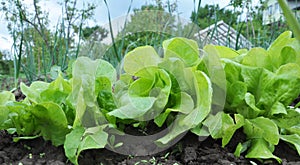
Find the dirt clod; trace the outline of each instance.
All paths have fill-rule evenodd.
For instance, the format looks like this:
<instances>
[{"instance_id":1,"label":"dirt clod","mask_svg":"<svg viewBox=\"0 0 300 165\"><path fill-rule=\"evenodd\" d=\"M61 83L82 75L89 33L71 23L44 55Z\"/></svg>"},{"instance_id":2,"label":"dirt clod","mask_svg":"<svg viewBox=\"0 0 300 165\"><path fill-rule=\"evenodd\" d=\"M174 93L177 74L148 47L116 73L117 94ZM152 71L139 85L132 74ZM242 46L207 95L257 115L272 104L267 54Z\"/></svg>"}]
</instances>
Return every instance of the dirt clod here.
<instances>
[{"instance_id":1,"label":"dirt clod","mask_svg":"<svg viewBox=\"0 0 300 165\"><path fill-rule=\"evenodd\" d=\"M187 162L193 161L197 159L197 154L195 148L191 147L186 147L184 150L183 157L183 159L182 157L184 163L189 163Z\"/></svg>"}]
</instances>

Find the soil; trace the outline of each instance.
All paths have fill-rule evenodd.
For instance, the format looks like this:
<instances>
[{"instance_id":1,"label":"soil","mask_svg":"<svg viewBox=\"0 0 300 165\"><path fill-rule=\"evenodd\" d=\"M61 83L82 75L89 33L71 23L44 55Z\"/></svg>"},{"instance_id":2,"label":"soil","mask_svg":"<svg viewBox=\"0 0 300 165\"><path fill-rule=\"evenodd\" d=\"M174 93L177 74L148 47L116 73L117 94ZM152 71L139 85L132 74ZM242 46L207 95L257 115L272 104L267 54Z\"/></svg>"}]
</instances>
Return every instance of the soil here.
<instances>
[{"instance_id":1,"label":"soil","mask_svg":"<svg viewBox=\"0 0 300 165\"><path fill-rule=\"evenodd\" d=\"M79 165L86 165L101 164L106 165L133 165L142 164L146 165L151 164L176 165L203 165L207 164L222 165L274 164L279 164L274 160L265 160L264 162L260 162L257 160L247 159L243 156L235 157L233 153L237 144L246 140L242 130L238 130L234 135L229 144L224 148L221 147L221 140L215 140L210 137L206 138L200 138L189 132L184 138L171 148L161 153L152 156L136 157L121 155L105 149L91 150L83 151L79 159ZM39 165L58 165L71 164L65 156L63 147L54 147L49 141L45 141L41 138L30 140L21 140L18 142L13 142L13 137L16 135L11 135L4 131L0 131L0 164L6 165L10 164ZM276 147L274 154L282 159L284 165L300 165L300 157L297 152L285 143L280 142ZM19 90L14 91L17 100L23 99L24 97Z\"/></svg>"},{"instance_id":2,"label":"soil","mask_svg":"<svg viewBox=\"0 0 300 165\"><path fill-rule=\"evenodd\" d=\"M195 135L189 133L177 144L168 150L153 156L135 157L121 155L105 149L91 150L84 151L81 155L79 161L79 165L90 165L94 164L113 165L119 165L152 164L154 162L157 164L172 165L176 164L181 165L185 164L190 165L212 164L217 165L250 165L255 163L258 164L263 164L256 160L247 159L242 156L238 158L233 155L234 150L238 140L244 141L245 137L239 130L234 136L230 143L224 148L221 147L221 141L213 139L209 137L203 141ZM22 140L16 143L12 139L13 136L4 131L0 131L0 164L19 164L21 163L25 165L56 165L71 164L64 155L63 146L57 147L52 146L50 142L45 141L41 138L30 140ZM282 158L284 165L300 165L300 158L295 150L292 150L289 146L284 143L280 143L277 147L274 154ZM278 164L275 160L268 160L263 163L265 164Z\"/></svg>"}]
</instances>

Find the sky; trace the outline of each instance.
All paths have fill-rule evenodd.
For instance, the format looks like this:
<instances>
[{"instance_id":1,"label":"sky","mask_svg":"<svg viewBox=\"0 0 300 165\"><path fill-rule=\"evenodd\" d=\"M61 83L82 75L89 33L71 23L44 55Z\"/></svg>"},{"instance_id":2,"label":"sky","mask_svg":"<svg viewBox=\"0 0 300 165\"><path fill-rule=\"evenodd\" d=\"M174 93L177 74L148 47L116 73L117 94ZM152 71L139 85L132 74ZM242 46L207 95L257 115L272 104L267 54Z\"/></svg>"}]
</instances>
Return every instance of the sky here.
<instances>
[{"instance_id":1,"label":"sky","mask_svg":"<svg viewBox=\"0 0 300 165\"><path fill-rule=\"evenodd\" d=\"M40 2L43 10L49 11L49 18L53 27L57 24L61 17L60 12L61 14L61 8L57 1L58 0L41 0ZM130 5L130 0L107 0L107 1L111 15L112 20L115 20L121 16L125 16ZM98 2L98 6L95 11L94 21L91 21L87 24L90 26L97 24L105 27L108 23L108 18L107 9L105 5L103 0L99 1L95 0L93 1ZM3 12L0 11L0 50L10 50L12 44L12 40L8 33L6 28L7 22L5 21ZM194 1L196 5L200 1L198 0L177 0L178 4L178 12L183 19L189 20L191 13L194 9ZM206 4L218 4L222 8L229 4L230 0L201 0L201 6L204 6ZM132 0L132 8L138 8L147 3L153 3L155 0ZM27 5L32 9L32 0L22 0ZM84 0L78 0L78 4L82 6Z\"/></svg>"}]
</instances>

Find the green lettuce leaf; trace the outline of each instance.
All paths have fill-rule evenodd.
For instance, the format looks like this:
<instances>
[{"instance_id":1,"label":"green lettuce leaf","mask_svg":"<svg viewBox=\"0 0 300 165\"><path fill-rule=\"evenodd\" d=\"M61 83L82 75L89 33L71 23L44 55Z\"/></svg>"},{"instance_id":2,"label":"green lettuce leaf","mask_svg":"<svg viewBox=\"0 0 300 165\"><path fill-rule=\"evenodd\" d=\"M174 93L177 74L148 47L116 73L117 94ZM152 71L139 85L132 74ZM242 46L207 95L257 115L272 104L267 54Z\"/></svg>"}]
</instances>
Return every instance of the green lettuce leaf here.
<instances>
[{"instance_id":1,"label":"green lettuce leaf","mask_svg":"<svg viewBox=\"0 0 300 165\"><path fill-rule=\"evenodd\" d=\"M198 45L196 41L184 38L178 37L176 37L171 39L163 41L164 55L165 58L170 58L175 57L180 59L184 62L185 66L193 66L197 65L200 61L199 54L199 50Z\"/></svg>"},{"instance_id":2,"label":"green lettuce leaf","mask_svg":"<svg viewBox=\"0 0 300 165\"><path fill-rule=\"evenodd\" d=\"M140 118L148 111L153 107L154 103L156 100L156 98L152 97L130 97L129 94L125 94L120 98L121 105L120 107L108 113L109 115L117 117L121 119L136 119L138 120Z\"/></svg>"},{"instance_id":3,"label":"green lettuce leaf","mask_svg":"<svg viewBox=\"0 0 300 165\"><path fill-rule=\"evenodd\" d=\"M67 136L66 134L66 139L64 145L65 153L69 160L73 163L77 165L78 165L78 158L80 154L83 150L92 149L97 149L104 148L107 143L108 135L104 130L105 126L96 126L98 127L93 127L85 129L86 128L81 127L77 127L72 130Z\"/></svg>"},{"instance_id":4,"label":"green lettuce leaf","mask_svg":"<svg viewBox=\"0 0 300 165\"><path fill-rule=\"evenodd\" d=\"M245 119L244 132L247 136L249 138L253 139L257 139L261 138L265 140L269 143L275 145L277 145L279 141L279 131L277 126L276 123L271 120L271 119L263 117L258 117L254 119Z\"/></svg>"},{"instance_id":5,"label":"green lettuce leaf","mask_svg":"<svg viewBox=\"0 0 300 165\"><path fill-rule=\"evenodd\" d=\"M170 58L166 59L163 59L165 60L158 65L158 66L166 71L171 75L171 79L173 75L174 79L173 81L172 79L173 86L175 85L174 82L177 82L179 87L179 89L173 89L172 93L173 92L176 93L181 92L185 92L191 95L196 95L195 91L194 90L194 85L192 81L189 81L193 79L193 75L192 70L188 67L185 66L183 61L178 58Z\"/></svg>"},{"instance_id":6,"label":"green lettuce leaf","mask_svg":"<svg viewBox=\"0 0 300 165\"><path fill-rule=\"evenodd\" d=\"M73 125L74 127L84 125L82 126L90 127L106 123L105 117L100 111L97 101L97 96L98 98L99 92L107 85L103 83L108 81L99 81L101 77L105 77L110 80L110 86L115 81L116 77L116 72L112 65L105 61L99 59L94 61L86 57L79 57L73 64L72 77L73 75L72 84L72 91L67 99L70 104L76 111L75 119Z\"/></svg>"},{"instance_id":7,"label":"green lettuce leaf","mask_svg":"<svg viewBox=\"0 0 300 165\"><path fill-rule=\"evenodd\" d=\"M219 45L214 46L210 45L206 45L208 46L205 46L204 50L208 51L208 53L210 49L211 51L213 46L214 47L218 53L218 56L221 58L233 59L240 55L238 52L230 48L223 46L217 46Z\"/></svg>"},{"instance_id":8,"label":"green lettuce leaf","mask_svg":"<svg viewBox=\"0 0 300 165\"><path fill-rule=\"evenodd\" d=\"M286 46L282 48L279 61L280 61L279 65L281 66L282 65L290 63L296 63L294 62L298 60L296 59L300 57L298 56L297 58L297 53L295 49L293 47L289 46Z\"/></svg>"},{"instance_id":9,"label":"green lettuce leaf","mask_svg":"<svg viewBox=\"0 0 300 165\"><path fill-rule=\"evenodd\" d=\"M249 66L264 68L270 70L272 70L272 65L270 57L268 53L269 52L262 48L253 48L244 56L242 61L241 64Z\"/></svg>"},{"instance_id":10,"label":"green lettuce leaf","mask_svg":"<svg viewBox=\"0 0 300 165\"><path fill-rule=\"evenodd\" d=\"M287 114L283 114L276 118L271 119L282 129L282 133L281 134L285 133L286 134L298 134L300 137L300 112L295 109L287 109Z\"/></svg>"},{"instance_id":11,"label":"green lettuce leaf","mask_svg":"<svg viewBox=\"0 0 300 165\"><path fill-rule=\"evenodd\" d=\"M297 98L300 92L300 80L299 78L300 74L299 65L292 63L290 63L280 66L276 72L274 73L264 68L260 67L252 67L246 66L230 60L222 60L225 64L224 68L226 73L227 85L227 92L226 107L227 111L232 112L236 112L240 113L247 118L254 118L260 115L267 116L271 116L282 113L286 113L285 108L287 106L296 98Z\"/></svg>"},{"instance_id":12,"label":"green lettuce leaf","mask_svg":"<svg viewBox=\"0 0 300 165\"><path fill-rule=\"evenodd\" d=\"M152 119L158 116L163 110L167 103L170 94L171 86L171 79L168 74L168 73L163 70L156 67L150 67L144 68L135 74L140 78L129 85L128 91L125 91L123 95L119 98L118 108L108 113L110 115L123 119L135 119L143 121L147 119Z\"/></svg>"},{"instance_id":13,"label":"green lettuce leaf","mask_svg":"<svg viewBox=\"0 0 300 165\"><path fill-rule=\"evenodd\" d=\"M195 102L196 104L194 109L188 114L181 114L177 115L175 120L170 128L170 132L155 142L159 145L164 145L171 141L178 136L183 133L193 128L198 126L208 115L210 113L212 100L212 90L211 83L208 77L203 72L199 71L195 71L194 74L194 83L197 96L197 100Z\"/></svg>"},{"instance_id":14,"label":"green lettuce leaf","mask_svg":"<svg viewBox=\"0 0 300 165\"><path fill-rule=\"evenodd\" d=\"M299 156L300 156L300 135L296 134L291 134L293 135L280 135L280 139L289 143L293 144L295 147L297 151Z\"/></svg>"},{"instance_id":15,"label":"green lettuce leaf","mask_svg":"<svg viewBox=\"0 0 300 165\"><path fill-rule=\"evenodd\" d=\"M234 117L234 121L229 114L223 114L222 117L222 147L225 147L230 141L235 132L244 125L244 118L243 116L239 114L235 114Z\"/></svg>"},{"instance_id":16,"label":"green lettuce leaf","mask_svg":"<svg viewBox=\"0 0 300 165\"><path fill-rule=\"evenodd\" d=\"M214 139L221 138L222 138L222 145L223 147L227 145L237 129L241 128L244 124L244 118L242 115L236 114L234 116L234 121L229 114L225 114L224 112L220 112L215 115L210 115L203 123L208 129L210 134Z\"/></svg>"},{"instance_id":17,"label":"green lettuce leaf","mask_svg":"<svg viewBox=\"0 0 300 165\"><path fill-rule=\"evenodd\" d=\"M240 157L241 153L245 152L249 147L251 144L251 140L249 140L243 143L238 143L238 145L236 147L234 154L236 157Z\"/></svg>"},{"instance_id":18,"label":"green lettuce leaf","mask_svg":"<svg viewBox=\"0 0 300 165\"><path fill-rule=\"evenodd\" d=\"M71 93L72 89L70 82L66 80L63 78L61 73L60 73L57 78L48 85L48 88L40 93L40 102L49 102L51 101L58 104L66 103L66 99L69 94Z\"/></svg>"},{"instance_id":19,"label":"green lettuce leaf","mask_svg":"<svg viewBox=\"0 0 300 165\"><path fill-rule=\"evenodd\" d=\"M37 103L41 101L41 93L46 90L48 89L49 85L50 84L45 82L39 81L35 81L29 86L31 87L26 86L25 84L21 82L20 86L22 93L27 97L25 98L31 101L29 102Z\"/></svg>"},{"instance_id":20,"label":"green lettuce leaf","mask_svg":"<svg viewBox=\"0 0 300 165\"><path fill-rule=\"evenodd\" d=\"M176 103L173 107L169 108L168 109L173 112L180 112L184 114L190 114L194 108L194 102L192 97L188 94L184 92L181 92L179 97L177 97L176 102Z\"/></svg>"},{"instance_id":21,"label":"green lettuce leaf","mask_svg":"<svg viewBox=\"0 0 300 165\"><path fill-rule=\"evenodd\" d=\"M6 118L6 120L3 124L4 129L8 130L9 133L16 133L21 136L24 135L24 136L28 136L35 135L39 133L39 131L35 122L35 120L31 113L30 112L31 108L32 107L27 104L19 102L9 102L6 106L6 107L8 110L8 118Z\"/></svg>"},{"instance_id":22,"label":"green lettuce leaf","mask_svg":"<svg viewBox=\"0 0 300 165\"><path fill-rule=\"evenodd\" d=\"M185 118L182 122L187 125L191 127L191 128L195 127L201 123L208 115L210 113L212 101L212 86L211 82L205 73L204 73L200 71L195 71L194 75L195 77L194 81L196 90L196 94L197 98L196 102L195 109L190 112Z\"/></svg>"},{"instance_id":23,"label":"green lettuce leaf","mask_svg":"<svg viewBox=\"0 0 300 165\"><path fill-rule=\"evenodd\" d=\"M66 134L68 134L70 130L68 128L68 122L66 116L64 112L60 106L54 103L50 102L46 103L40 103L31 108L30 112L33 116L35 120L37 128L40 132L41 136L46 140L51 140L53 145L58 146L64 144Z\"/></svg>"},{"instance_id":24,"label":"green lettuce leaf","mask_svg":"<svg viewBox=\"0 0 300 165\"><path fill-rule=\"evenodd\" d=\"M296 98L297 98L300 92L300 69L299 65L291 63L289 63L281 66L272 77L274 78L267 80L269 81L263 81L264 83L264 87L262 90L260 97L257 98L258 102L257 101L258 106L262 106L267 107L269 110L277 100L285 106L287 106Z\"/></svg>"},{"instance_id":25,"label":"green lettuce leaf","mask_svg":"<svg viewBox=\"0 0 300 165\"><path fill-rule=\"evenodd\" d=\"M247 87L245 83L240 81L236 81L228 86L226 102L226 107L230 109L239 107L240 106L244 104L245 104L245 96L247 92Z\"/></svg>"},{"instance_id":26,"label":"green lettuce leaf","mask_svg":"<svg viewBox=\"0 0 300 165\"><path fill-rule=\"evenodd\" d=\"M144 68L153 66L157 66L161 61L161 59L158 55L153 47L149 46L143 46L137 48L125 55L124 62L124 69L126 73L133 75L137 72Z\"/></svg>"},{"instance_id":27,"label":"green lettuce leaf","mask_svg":"<svg viewBox=\"0 0 300 165\"><path fill-rule=\"evenodd\" d=\"M6 106L0 105L0 112L1 110L0 117L0 130L3 130L8 129L7 126L3 126L5 125L3 124L9 120L9 117L10 111Z\"/></svg>"},{"instance_id":28,"label":"green lettuce leaf","mask_svg":"<svg viewBox=\"0 0 300 165\"><path fill-rule=\"evenodd\" d=\"M248 152L245 157L247 158L264 159L268 159L272 158L275 159L280 163L282 162L280 158L272 154L274 146L273 145L268 143L267 141L262 138L257 138L259 139L253 139L251 142L251 146L248 151Z\"/></svg>"},{"instance_id":29,"label":"green lettuce leaf","mask_svg":"<svg viewBox=\"0 0 300 165\"><path fill-rule=\"evenodd\" d=\"M300 64L300 46L298 41L294 38L292 38L292 33L291 31L287 31L283 33L270 45L270 46L268 49L272 62L273 68L274 71L278 69L281 65L285 64L288 62L299 64ZM285 48L288 47L290 48Z\"/></svg>"},{"instance_id":30,"label":"green lettuce leaf","mask_svg":"<svg viewBox=\"0 0 300 165\"><path fill-rule=\"evenodd\" d=\"M0 94L0 130L4 130L7 129L8 126L4 126L4 123L7 122L8 122L9 118L10 111L5 105L10 101L15 101L15 97L14 94L8 91L2 91Z\"/></svg>"},{"instance_id":31,"label":"green lettuce leaf","mask_svg":"<svg viewBox=\"0 0 300 165\"><path fill-rule=\"evenodd\" d=\"M159 127L163 127L162 126L165 122L168 116L174 109L168 109L170 108L167 109L162 113L155 118L154 120L155 124Z\"/></svg>"},{"instance_id":32,"label":"green lettuce leaf","mask_svg":"<svg viewBox=\"0 0 300 165\"><path fill-rule=\"evenodd\" d=\"M15 101L15 97L14 94L8 91L3 91L1 92L0 93L0 105L4 105L9 101Z\"/></svg>"}]
</instances>

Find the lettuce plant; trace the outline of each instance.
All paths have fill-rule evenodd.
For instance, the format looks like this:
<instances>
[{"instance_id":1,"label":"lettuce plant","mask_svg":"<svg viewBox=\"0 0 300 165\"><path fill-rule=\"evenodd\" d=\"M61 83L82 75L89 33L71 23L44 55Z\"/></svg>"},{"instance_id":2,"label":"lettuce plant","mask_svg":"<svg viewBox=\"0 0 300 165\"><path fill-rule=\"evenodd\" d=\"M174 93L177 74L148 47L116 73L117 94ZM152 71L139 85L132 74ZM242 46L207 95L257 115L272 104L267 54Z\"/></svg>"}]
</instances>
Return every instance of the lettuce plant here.
<instances>
[{"instance_id":1,"label":"lettuce plant","mask_svg":"<svg viewBox=\"0 0 300 165\"><path fill-rule=\"evenodd\" d=\"M207 117L211 110L212 96L212 83L207 75L198 66L202 60L199 54L199 48L195 41L183 38L174 38L163 42L164 57L159 56L153 47L147 46L137 48L126 55L124 59L122 73L118 75L116 69L109 63L100 59L94 61L86 57L80 57L72 65L71 79L65 80L61 74L51 83L37 81L28 86L21 84L21 90L26 95L26 99L20 102L15 102L13 94L4 91L0 95L0 108L2 112L0 118L0 130L7 130L11 133L17 133L20 137L15 139L29 139L41 136L46 140L51 140L54 146L64 145L65 153L71 162L76 164L81 151L88 149L103 148L107 145L112 146L121 146L122 142L114 145L114 136L110 134L111 127L122 133L124 125L145 126L149 120L153 120L157 127L170 126L168 133L155 142L159 145L165 145L183 133L200 126L203 120Z\"/></svg>"},{"instance_id":2,"label":"lettuce plant","mask_svg":"<svg viewBox=\"0 0 300 165\"><path fill-rule=\"evenodd\" d=\"M290 107L291 102L300 94L300 45L298 41L291 37L291 32L285 32L277 38L268 50L257 48L236 51L226 47L207 45L204 49L208 56L201 57L196 41L183 38L173 38L163 42L163 55L159 55L153 47L149 46L139 47L128 53L124 58L121 70L117 71L111 64L101 59L93 60L86 57L80 57L73 62L69 81L64 79L61 73L52 83L36 81L29 86L21 84L21 90L26 96L25 100L16 103L13 93L5 91L0 93L0 130L6 130L10 133L15 133L19 135L15 140L42 137L46 140L50 140L55 146L64 145L65 153L72 163L78 164L78 157L83 150L103 148L107 146L111 148L122 147L123 141L117 141L114 135L119 134L124 135L124 127L129 126L145 128L150 121L154 122L157 128L167 126L169 131L154 142L159 146L165 146L188 130L200 136L210 135L214 138L222 138L222 145L226 146L236 131L241 128L247 137L247 141L239 143L234 154L238 156L247 150L246 158L268 159L273 158L280 162L280 158L272 154L280 139L293 145L300 155L300 111L297 107ZM221 63L217 62L221 59Z\"/></svg>"},{"instance_id":3,"label":"lettuce plant","mask_svg":"<svg viewBox=\"0 0 300 165\"><path fill-rule=\"evenodd\" d=\"M268 159L273 158L281 163L281 159L271 153L274 151L274 146L278 144L280 139L294 145L300 156L300 112L298 108L288 106L300 95L300 44L295 38L291 38L291 32L287 31L280 35L267 50L260 48L253 48L249 50L243 50L235 51L226 47L209 45L204 48L208 53L217 53L223 62L224 69L226 74L227 88L227 97L224 112L221 112L216 115L210 115L204 122L204 126L207 127L210 133L213 138L222 138L222 145L225 146L230 140L236 130L242 128L247 137L247 141L239 144L234 154L238 156L243 152L247 150L246 158Z\"/></svg>"},{"instance_id":4,"label":"lettuce plant","mask_svg":"<svg viewBox=\"0 0 300 165\"><path fill-rule=\"evenodd\" d=\"M181 134L200 125L210 112L212 100L212 86L209 78L205 73L197 69L197 65L202 61L199 55L199 50L196 42L183 38L174 38L164 42L163 47L165 51L164 57L160 57L153 47L147 46L137 48L127 54L124 59L122 73L117 76L114 68L109 64L101 60L92 61L87 58L78 58L73 65L72 82L73 89L68 98L72 108L76 110L75 119L71 133L66 136L65 147L66 154L71 161L75 163L81 151L85 149L96 148L103 148L110 140L108 132L109 128L114 128L121 132L124 125L136 125L141 126L146 122L153 119L154 123L159 127L172 123L169 133L162 137L155 142L159 145L165 145ZM115 77L119 77L117 81Z\"/></svg>"},{"instance_id":5,"label":"lettuce plant","mask_svg":"<svg viewBox=\"0 0 300 165\"><path fill-rule=\"evenodd\" d=\"M54 146L63 145L65 140L65 135L71 131L68 128L68 124L72 123L73 117L72 118L73 111L66 106L66 99L71 89L69 82L64 80L60 75L55 81L48 83L37 81L31 84L31 86L29 87L22 83L21 88L22 92L27 96L26 99L21 102L16 102L14 96L8 92L1 92L0 97L2 103L0 108L2 112L1 111L0 128L2 130L6 130L10 133L16 133L22 137L15 138L15 140L22 139L26 139L35 138L39 136L43 136L45 140L51 140Z\"/></svg>"}]
</instances>

